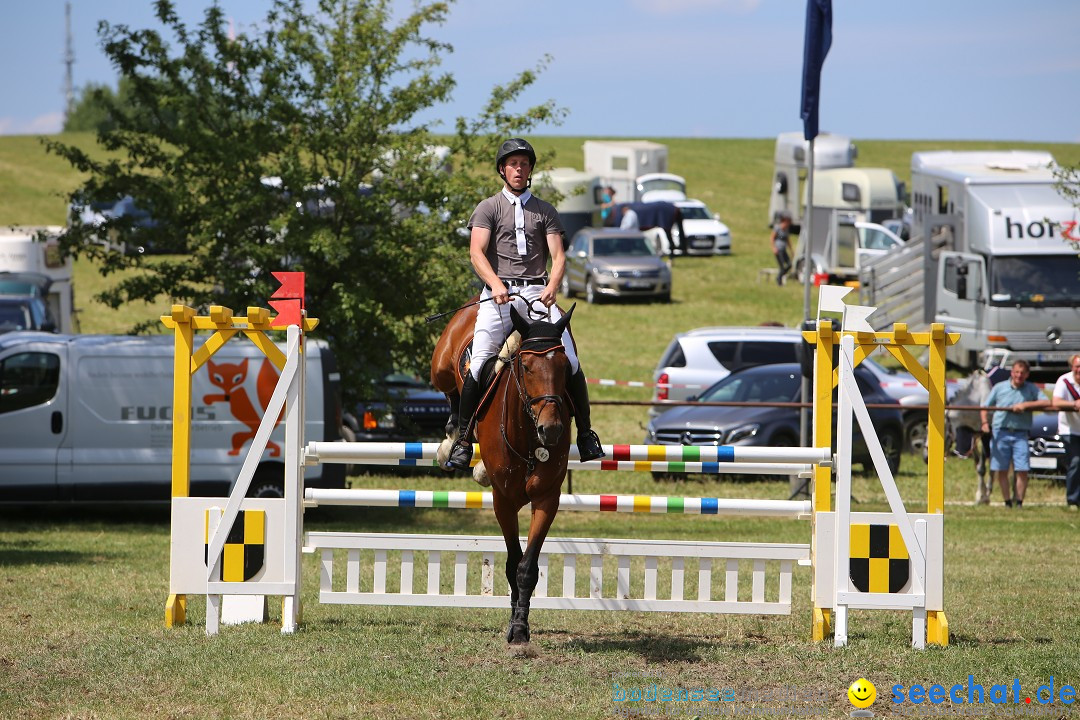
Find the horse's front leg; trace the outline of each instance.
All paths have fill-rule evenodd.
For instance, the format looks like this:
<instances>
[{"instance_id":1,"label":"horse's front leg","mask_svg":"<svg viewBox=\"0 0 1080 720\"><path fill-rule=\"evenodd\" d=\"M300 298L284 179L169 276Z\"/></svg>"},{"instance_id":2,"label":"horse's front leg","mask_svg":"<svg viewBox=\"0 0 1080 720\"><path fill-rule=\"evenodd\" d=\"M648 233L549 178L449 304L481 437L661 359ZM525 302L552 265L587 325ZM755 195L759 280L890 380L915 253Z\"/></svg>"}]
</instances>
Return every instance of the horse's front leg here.
<instances>
[{"instance_id":1,"label":"horse's front leg","mask_svg":"<svg viewBox=\"0 0 1080 720\"><path fill-rule=\"evenodd\" d=\"M450 415L445 427L445 436L437 450L436 457L439 467L446 470L446 462L449 457L453 444L458 435L460 396L458 392L445 394L450 404Z\"/></svg>"},{"instance_id":2,"label":"horse's front leg","mask_svg":"<svg viewBox=\"0 0 1080 720\"><path fill-rule=\"evenodd\" d=\"M460 394L456 392L451 394L445 394L450 404L450 413L449 418L445 426L446 437L452 439L456 439L458 432L458 422L460 403Z\"/></svg>"},{"instance_id":3,"label":"horse's front leg","mask_svg":"<svg viewBox=\"0 0 1080 720\"><path fill-rule=\"evenodd\" d=\"M513 608L510 626L507 638L509 643L514 644L528 643L530 639L529 614L531 598L539 579L539 571L538 562L542 547L559 507L559 494L557 493L542 500L533 500L530 529L526 548L517 566L516 579L518 599Z\"/></svg>"},{"instance_id":4,"label":"horse's front leg","mask_svg":"<svg viewBox=\"0 0 1080 720\"><path fill-rule=\"evenodd\" d=\"M493 495L493 509L503 535L507 553L507 557L504 570L511 594L511 619L515 615L519 600L519 590L517 580L517 572L523 556L519 538L518 509L497 490ZM509 630L507 636L507 641L512 642Z\"/></svg>"}]
</instances>

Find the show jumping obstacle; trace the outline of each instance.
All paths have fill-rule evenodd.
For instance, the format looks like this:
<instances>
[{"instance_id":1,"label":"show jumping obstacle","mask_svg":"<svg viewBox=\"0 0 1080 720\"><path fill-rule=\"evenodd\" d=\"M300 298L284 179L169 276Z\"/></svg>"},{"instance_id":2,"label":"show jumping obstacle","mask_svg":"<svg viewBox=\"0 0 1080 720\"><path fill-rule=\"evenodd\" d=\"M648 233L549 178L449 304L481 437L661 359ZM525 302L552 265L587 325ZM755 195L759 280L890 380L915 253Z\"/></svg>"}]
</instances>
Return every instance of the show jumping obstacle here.
<instances>
[{"instance_id":1,"label":"show jumping obstacle","mask_svg":"<svg viewBox=\"0 0 1080 720\"><path fill-rule=\"evenodd\" d=\"M812 566L813 640L823 640L835 625L834 645L846 645L849 608L911 610L913 647L948 643L948 627L943 608L944 348L958 339L935 324L928 333L910 333L899 323L890 333L874 333L864 321L872 309L844 305L840 299L848 289L823 287L819 309L844 313L842 332L823 322L803 337L817 348L816 359L830 358L839 344L840 365L814 361L813 448L605 446L610 459L575 465L576 448L571 450L571 468L711 472L810 474L814 498L807 502L603 495L562 495L561 509L811 518L812 528L809 544L692 542L548 538L540 560L541 575L531 606L541 608L771 614L790 613L793 564ZM480 492L303 489L303 466L324 463L432 464L435 444L309 443L303 440L303 335L317 320L289 326L281 378L229 498L187 498L182 481L190 417L179 412L174 427L174 487L171 578L166 624L183 623L184 594L207 594L207 634L215 634L223 617L222 595L257 598L234 613L231 620L261 619L258 609L264 595L284 596L282 632L294 632L298 622L301 548L321 558L320 600L325 603L506 608L508 601L506 583L496 584L505 550L502 537L302 532L303 505L351 505L411 508L490 508L491 495ZM879 346L885 348L929 389L928 513L906 513L852 374L854 367ZM195 317L192 309L176 306L165 321L178 336L176 408L189 407L190 371L223 343L224 334L254 334L270 327L267 318L251 307L248 323L232 321L228 309L212 307L210 317ZM890 513L850 512L852 416L859 423L889 503ZM285 499L246 499L254 467L264 452L273 420L285 408ZM832 388L838 387L837 455L832 460ZM192 343L193 329L212 329L216 333L196 352ZM907 346L927 347L930 357L928 370L917 363ZM836 467L837 508L830 509L831 468ZM256 343L272 354L278 348L265 339ZM262 565L246 561L262 555Z\"/></svg>"}]
</instances>

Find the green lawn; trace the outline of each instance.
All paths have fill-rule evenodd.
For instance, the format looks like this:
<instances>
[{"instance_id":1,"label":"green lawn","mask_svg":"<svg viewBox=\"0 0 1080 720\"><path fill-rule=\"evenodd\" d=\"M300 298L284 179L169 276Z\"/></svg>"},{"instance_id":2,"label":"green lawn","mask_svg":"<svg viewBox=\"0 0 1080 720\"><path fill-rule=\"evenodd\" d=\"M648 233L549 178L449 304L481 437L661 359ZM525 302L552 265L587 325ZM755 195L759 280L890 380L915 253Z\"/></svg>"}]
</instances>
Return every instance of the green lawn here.
<instances>
[{"instance_id":1,"label":"green lawn","mask_svg":"<svg viewBox=\"0 0 1080 720\"><path fill-rule=\"evenodd\" d=\"M892 685L965 683L969 674L986 687L1018 679L1028 694L1044 683L1080 685L1080 587L1075 570L1080 516L1063 509L1062 486L1035 479L1022 511L971 506L975 474L968 463L946 463L946 604L953 644L920 652L909 649L910 616L900 612L853 612L848 649L810 643L809 569L797 569L792 616L775 618L594 612L533 611L533 639L542 654L533 660L510 659L503 649L506 611L318 606L318 560L305 555L304 625L296 636L282 637L273 625L225 628L218 638L204 637L202 598L190 598L188 626L165 630L162 610L168 587L168 510L91 508L0 509L0 717L23 718L595 718L613 714L613 681L648 672L663 686L813 691L826 697L822 717L846 718L852 709L845 696L849 683L863 676L878 686L877 716L890 716L888 699ZM579 304L573 320L584 366L591 377L646 381L673 333L704 325L795 323L802 318L802 289L758 282L758 268L772 266L765 220L772 166L773 140L656 139L669 145L671 170L686 175L691 194L705 201L732 228L734 255L676 259L673 303ZM566 512L557 519L553 535L747 541L806 542L810 531L806 522L735 518L603 515ZM65 191L79 180L30 138L0 138L0 224L62 223ZM495 521L487 511L321 510L307 514L309 529L497 534ZM733 497L785 498L788 484L698 478L660 485L645 474L575 473L574 491ZM1061 162L1080 163L1080 145L859 141L859 165L886 165L908 180L911 151L942 148L1035 147L1051 151ZM75 287L85 332L115 332L168 311L167 305L107 310L91 299L108 282L86 263L78 263ZM593 417L604 442L641 442L646 408L597 406ZM471 481L433 476L365 475L354 481L361 487L472 489ZM898 482L910 509L925 501L924 464L905 455ZM555 165L582 166L581 138L534 138L537 148L555 150ZM856 477L853 510L884 510L886 501L874 477ZM593 399L645 400L647 389L593 387ZM1076 715L1059 706L1053 718Z\"/></svg>"}]
</instances>

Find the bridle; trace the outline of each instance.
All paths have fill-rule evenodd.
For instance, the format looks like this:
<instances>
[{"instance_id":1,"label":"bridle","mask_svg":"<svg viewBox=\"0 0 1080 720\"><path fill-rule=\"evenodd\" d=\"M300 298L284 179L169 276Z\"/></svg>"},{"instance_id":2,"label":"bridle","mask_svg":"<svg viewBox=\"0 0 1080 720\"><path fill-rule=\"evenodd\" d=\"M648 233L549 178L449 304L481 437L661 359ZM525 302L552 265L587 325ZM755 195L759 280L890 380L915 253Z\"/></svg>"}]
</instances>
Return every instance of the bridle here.
<instances>
[{"instance_id":1,"label":"bridle","mask_svg":"<svg viewBox=\"0 0 1080 720\"><path fill-rule=\"evenodd\" d=\"M554 403L561 417L564 413L564 400L561 396L550 394L530 396L524 387L523 374L523 355L545 355L555 352L565 353L565 348L560 340L545 338L536 338L524 341L521 347L510 359L510 373L516 388L520 405L532 423L534 430L538 430L539 424L538 412L533 409L539 403ZM510 383L504 383L503 414L500 424L500 431L505 445L515 455L525 463L529 472L535 468L537 461L542 462L546 461L550 455L549 450L540 443L538 431L529 435L529 452L523 456L510 442L506 433L510 403L508 395ZM536 439L535 447L532 439Z\"/></svg>"}]
</instances>

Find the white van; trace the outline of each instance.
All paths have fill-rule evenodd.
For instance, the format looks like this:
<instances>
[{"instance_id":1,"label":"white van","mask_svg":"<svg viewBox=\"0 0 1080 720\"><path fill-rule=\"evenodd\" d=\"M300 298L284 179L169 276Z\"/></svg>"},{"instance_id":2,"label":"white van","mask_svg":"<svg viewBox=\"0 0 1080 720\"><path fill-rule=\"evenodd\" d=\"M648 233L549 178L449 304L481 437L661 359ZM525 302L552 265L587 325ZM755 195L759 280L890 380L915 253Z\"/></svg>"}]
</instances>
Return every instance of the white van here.
<instances>
[{"instance_id":1,"label":"white van","mask_svg":"<svg viewBox=\"0 0 1080 720\"><path fill-rule=\"evenodd\" d=\"M137 337L16 332L0 336L0 502L77 501L169 501L171 493L173 362L173 336ZM191 495L226 495L238 474L278 376L277 370L252 343L240 338L227 343L193 377L191 419ZM340 376L326 341L307 340L306 440L340 440ZM256 472L250 495L262 497L282 496L284 426L278 423ZM306 484L315 487L343 487L345 466L328 464L305 469Z\"/></svg>"}]
</instances>

